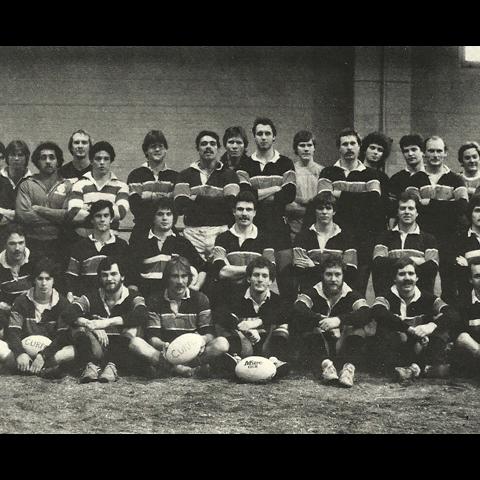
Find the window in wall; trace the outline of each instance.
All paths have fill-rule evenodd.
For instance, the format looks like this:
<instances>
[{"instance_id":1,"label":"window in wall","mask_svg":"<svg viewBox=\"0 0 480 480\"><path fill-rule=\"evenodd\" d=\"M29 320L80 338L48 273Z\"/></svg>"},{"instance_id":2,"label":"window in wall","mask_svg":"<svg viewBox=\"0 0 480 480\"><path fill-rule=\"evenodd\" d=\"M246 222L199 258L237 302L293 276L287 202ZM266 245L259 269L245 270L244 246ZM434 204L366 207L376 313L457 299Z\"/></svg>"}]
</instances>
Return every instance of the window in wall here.
<instances>
[{"instance_id":1,"label":"window in wall","mask_svg":"<svg viewBox=\"0 0 480 480\"><path fill-rule=\"evenodd\" d=\"M480 67L480 46L463 46L461 54L462 54L462 63L466 66L471 66Z\"/></svg>"}]
</instances>

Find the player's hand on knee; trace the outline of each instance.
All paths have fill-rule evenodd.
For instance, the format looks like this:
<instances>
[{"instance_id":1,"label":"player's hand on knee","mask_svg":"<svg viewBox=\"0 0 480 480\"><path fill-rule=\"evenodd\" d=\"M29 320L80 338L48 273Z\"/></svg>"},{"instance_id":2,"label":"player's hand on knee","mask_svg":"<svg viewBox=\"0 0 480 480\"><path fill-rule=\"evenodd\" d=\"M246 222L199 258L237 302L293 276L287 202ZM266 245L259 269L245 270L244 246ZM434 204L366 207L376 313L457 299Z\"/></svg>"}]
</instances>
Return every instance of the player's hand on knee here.
<instances>
[{"instance_id":1,"label":"player's hand on knee","mask_svg":"<svg viewBox=\"0 0 480 480\"><path fill-rule=\"evenodd\" d=\"M106 348L109 344L109 341L107 333L106 334L105 330L93 330L93 332L96 337L101 345Z\"/></svg>"},{"instance_id":2,"label":"player's hand on knee","mask_svg":"<svg viewBox=\"0 0 480 480\"><path fill-rule=\"evenodd\" d=\"M23 353L18 356L16 361L17 363L17 367L19 371L25 373L29 371L30 369L30 364L31 360L29 355L27 353Z\"/></svg>"},{"instance_id":3,"label":"player's hand on knee","mask_svg":"<svg viewBox=\"0 0 480 480\"><path fill-rule=\"evenodd\" d=\"M45 363L43 356L39 354L38 353L31 365L30 368L31 373L36 374L42 369Z\"/></svg>"}]
</instances>

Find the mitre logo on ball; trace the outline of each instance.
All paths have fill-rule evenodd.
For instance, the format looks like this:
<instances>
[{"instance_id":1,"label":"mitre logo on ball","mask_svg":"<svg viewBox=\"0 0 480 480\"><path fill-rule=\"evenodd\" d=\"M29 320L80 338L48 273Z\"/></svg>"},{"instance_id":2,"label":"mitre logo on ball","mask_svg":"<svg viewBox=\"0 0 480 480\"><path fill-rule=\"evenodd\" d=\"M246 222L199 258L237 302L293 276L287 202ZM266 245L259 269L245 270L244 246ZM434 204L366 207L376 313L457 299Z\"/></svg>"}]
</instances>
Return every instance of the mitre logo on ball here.
<instances>
[{"instance_id":1,"label":"mitre logo on ball","mask_svg":"<svg viewBox=\"0 0 480 480\"><path fill-rule=\"evenodd\" d=\"M238 363L235 369L235 373L238 378L247 382L256 383L266 382L272 379L276 373L276 367L274 363L265 357L257 356L251 356L245 358Z\"/></svg>"},{"instance_id":2,"label":"mitre logo on ball","mask_svg":"<svg viewBox=\"0 0 480 480\"><path fill-rule=\"evenodd\" d=\"M194 333L187 333L178 337L170 343L165 353L165 357L168 362L174 365L187 364L193 360L205 350L205 342L202 336Z\"/></svg>"}]
</instances>

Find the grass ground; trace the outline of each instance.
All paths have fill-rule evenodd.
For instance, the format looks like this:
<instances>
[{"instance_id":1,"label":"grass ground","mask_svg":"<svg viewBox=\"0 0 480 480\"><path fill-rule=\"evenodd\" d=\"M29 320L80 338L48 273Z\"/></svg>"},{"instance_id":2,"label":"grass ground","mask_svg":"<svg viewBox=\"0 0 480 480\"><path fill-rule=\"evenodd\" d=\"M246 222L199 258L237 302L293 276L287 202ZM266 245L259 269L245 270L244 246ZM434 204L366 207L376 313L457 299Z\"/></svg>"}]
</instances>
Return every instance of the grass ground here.
<instances>
[{"instance_id":1,"label":"grass ground","mask_svg":"<svg viewBox=\"0 0 480 480\"><path fill-rule=\"evenodd\" d=\"M68 376L61 380L53 381L14 375L2 375L0 397L0 433L477 433L480 429L480 410L479 381L475 379L422 380L406 385L399 385L386 378L359 372L356 377L356 386L348 390L323 385L311 375L293 374L289 378L266 385L241 384L222 379L194 379L172 378L149 381L136 377L122 377L117 383L80 385L75 378Z\"/></svg>"}]
</instances>

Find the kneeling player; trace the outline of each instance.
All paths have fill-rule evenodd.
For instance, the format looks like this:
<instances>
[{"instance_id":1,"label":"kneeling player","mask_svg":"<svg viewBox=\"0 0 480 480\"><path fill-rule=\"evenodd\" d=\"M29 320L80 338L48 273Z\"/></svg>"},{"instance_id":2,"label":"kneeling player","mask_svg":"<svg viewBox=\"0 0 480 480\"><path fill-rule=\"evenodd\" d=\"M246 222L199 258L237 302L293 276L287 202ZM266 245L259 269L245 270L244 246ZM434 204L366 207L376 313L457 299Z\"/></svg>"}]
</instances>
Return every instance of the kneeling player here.
<instances>
[{"instance_id":1,"label":"kneeling player","mask_svg":"<svg viewBox=\"0 0 480 480\"><path fill-rule=\"evenodd\" d=\"M98 280L100 287L82 296L73 302L64 314L65 321L71 328L79 363L85 366L79 383L89 383L97 380L103 383L118 381L117 364L126 364L130 358L130 345L132 338L137 334L136 329L147 315L143 297L131 292L124 284L124 273L121 265L118 260L106 256L100 263L97 270Z\"/></svg>"},{"instance_id":2,"label":"kneeling player","mask_svg":"<svg viewBox=\"0 0 480 480\"><path fill-rule=\"evenodd\" d=\"M397 261L394 267L394 284L386 295L377 297L372 308L373 316L377 322L376 342L382 365L388 370L393 369L397 364L402 366L395 368L395 376L401 381L418 377L423 370L425 376L433 377L438 376L447 376L449 369L446 359L447 345L449 338L449 330L458 320L458 314L440 298L424 291L419 290L417 286L418 279L415 262L411 258L405 257Z\"/></svg>"},{"instance_id":3,"label":"kneeling player","mask_svg":"<svg viewBox=\"0 0 480 480\"><path fill-rule=\"evenodd\" d=\"M11 370L16 368L19 372L43 376L50 376L57 366L74 359L74 351L70 341L67 326L62 324L61 315L67 308L69 304L68 300L57 292L53 287L56 274L56 267L54 263L45 257L37 263L33 270L33 287L16 298L11 310L9 324L6 330L6 342L0 340L0 362ZM54 341L32 358L25 349L21 341L33 335L42 335Z\"/></svg>"},{"instance_id":4,"label":"kneeling player","mask_svg":"<svg viewBox=\"0 0 480 480\"><path fill-rule=\"evenodd\" d=\"M286 359L287 355L289 334L288 333L287 307L280 296L271 291L270 288L275 279L275 265L264 257L258 257L251 261L246 267L246 275L249 286L246 290L244 289L233 292L220 303L214 312L215 324L218 333L226 337L229 343L229 348L228 352L232 361L231 366L235 366L240 359L253 355L273 356L272 362L277 366L277 377L288 373L288 364L284 361L278 359Z\"/></svg>"},{"instance_id":5,"label":"kneeling player","mask_svg":"<svg viewBox=\"0 0 480 480\"><path fill-rule=\"evenodd\" d=\"M341 258L333 254L323 261L321 273L322 281L310 288L299 294L294 306L294 323L292 329L292 333L301 344L300 347L315 373L321 372L324 380L329 383L338 380L343 387L352 387L354 378L355 366L361 359L364 347L364 340L367 335L365 327L370 321L370 310L365 299L355 292L343 281L345 266ZM339 377L332 359L342 359L343 367Z\"/></svg>"},{"instance_id":6,"label":"kneeling player","mask_svg":"<svg viewBox=\"0 0 480 480\"><path fill-rule=\"evenodd\" d=\"M228 341L223 337L215 337L212 324L210 304L207 296L201 292L189 289L189 285L192 281L192 272L190 262L185 258L180 256L171 259L165 267L163 274L166 288L156 293L152 293L147 299L147 305L149 317L145 326L145 335L146 341L138 337L133 339L131 348L139 355L150 362L153 367L157 367L161 370L167 368L174 374L181 376L190 377L195 373L197 367L208 365L212 360L228 351ZM205 350L195 359L187 365L177 365L170 367L165 364L164 354L170 342L185 333L197 333L202 336L205 342ZM204 373L208 367L199 370Z\"/></svg>"}]
</instances>

